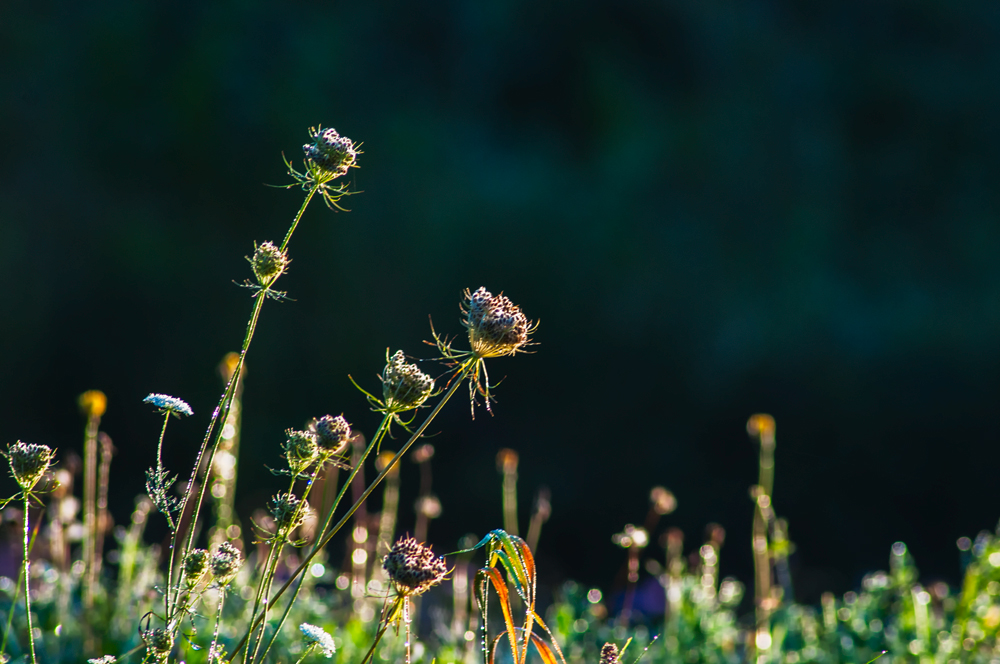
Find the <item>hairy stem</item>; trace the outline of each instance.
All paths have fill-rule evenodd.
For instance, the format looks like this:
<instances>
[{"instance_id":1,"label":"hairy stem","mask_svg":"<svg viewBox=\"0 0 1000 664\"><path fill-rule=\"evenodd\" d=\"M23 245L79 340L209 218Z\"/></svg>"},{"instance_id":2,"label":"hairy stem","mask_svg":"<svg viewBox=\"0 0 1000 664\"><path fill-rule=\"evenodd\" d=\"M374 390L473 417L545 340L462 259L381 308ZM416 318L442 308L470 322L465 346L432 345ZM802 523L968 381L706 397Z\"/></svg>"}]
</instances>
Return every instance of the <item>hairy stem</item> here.
<instances>
[{"instance_id":1,"label":"hairy stem","mask_svg":"<svg viewBox=\"0 0 1000 664\"><path fill-rule=\"evenodd\" d=\"M29 644L32 664L37 664L35 652L33 628L31 613L30 588L29 532L29 494L24 490L23 554L23 566L25 597L26 614L27 618Z\"/></svg>"}]
</instances>

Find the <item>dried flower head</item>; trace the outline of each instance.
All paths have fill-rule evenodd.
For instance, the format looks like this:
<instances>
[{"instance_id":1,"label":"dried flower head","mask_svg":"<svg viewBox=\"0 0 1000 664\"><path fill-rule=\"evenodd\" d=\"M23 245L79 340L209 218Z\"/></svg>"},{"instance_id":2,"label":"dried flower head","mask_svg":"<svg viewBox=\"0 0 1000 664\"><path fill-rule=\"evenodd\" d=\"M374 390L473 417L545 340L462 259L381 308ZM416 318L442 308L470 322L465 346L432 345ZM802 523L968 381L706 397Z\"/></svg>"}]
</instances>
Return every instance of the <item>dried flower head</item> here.
<instances>
[{"instance_id":1,"label":"dried flower head","mask_svg":"<svg viewBox=\"0 0 1000 664\"><path fill-rule=\"evenodd\" d=\"M149 653L153 657L155 661L161 661L167 658L173 646L173 639L170 633L166 629L160 628L155 628L142 631L141 636L148 649Z\"/></svg>"},{"instance_id":2,"label":"dried flower head","mask_svg":"<svg viewBox=\"0 0 1000 664\"><path fill-rule=\"evenodd\" d=\"M465 315L463 325L467 328L472 351L479 358L497 357L515 354L523 349L529 342L529 336L536 326L527 319L519 307L502 294L494 296L482 286L472 294L467 288L462 308Z\"/></svg>"},{"instance_id":3,"label":"dried flower head","mask_svg":"<svg viewBox=\"0 0 1000 664\"><path fill-rule=\"evenodd\" d=\"M382 376L384 404L387 412L400 413L417 408L423 404L434 390L434 380L427 374L421 371L415 363L406 363L406 357L402 350L398 350L390 357L387 350L386 364Z\"/></svg>"},{"instance_id":4,"label":"dried flower head","mask_svg":"<svg viewBox=\"0 0 1000 664\"><path fill-rule=\"evenodd\" d=\"M334 417L328 414L312 421L309 428L317 435L317 444L329 455L341 455L347 447L352 436L350 425L342 415Z\"/></svg>"},{"instance_id":5,"label":"dried flower head","mask_svg":"<svg viewBox=\"0 0 1000 664\"><path fill-rule=\"evenodd\" d=\"M357 154L356 147L351 139L340 135L334 128L324 129L320 128L310 128L309 132L313 142L302 146L307 160L312 162L315 168L325 172L329 180L346 174L349 168L355 165Z\"/></svg>"},{"instance_id":6,"label":"dried flower head","mask_svg":"<svg viewBox=\"0 0 1000 664\"><path fill-rule=\"evenodd\" d=\"M297 475L303 472L317 459L319 452L316 433L312 431L303 431L287 429L285 442L283 447L288 465L293 474Z\"/></svg>"},{"instance_id":7,"label":"dried flower head","mask_svg":"<svg viewBox=\"0 0 1000 664\"><path fill-rule=\"evenodd\" d=\"M300 628L308 648L318 648L327 658L331 658L335 652L335 646L334 641L331 635L321 628L307 623L301 623Z\"/></svg>"},{"instance_id":8,"label":"dried flower head","mask_svg":"<svg viewBox=\"0 0 1000 664\"><path fill-rule=\"evenodd\" d=\"M284 493L273 496L268 510L274 518L279 530L287 532L301 525L309 514L309 505L292 493Z\"/></svg>"},{"instance_id":9,"label":"dried flower head","mask_svg":"<svg viewBox=\"0 0 1000 664\"><path fill-rule=\"evenodd\" d=\"M444 558L436 556L430 548L419 543L413 537L405 537L397 541L383 561L383 566L399 594L410 596L421 594L441 581L448 571Z\"/></svg>"},{"instance_id":10,"label":"dried flower head","mask_svg":"<svg viewBox=\"0 0 1000 664\"><path fill-rule=\"evenodd\" d=\"M242 556L239 550L229 542L220 543L210 558L209 564L216 581L220 586L224 586L230 582L235 576L242 564Z\"/></svg>"},{"instance_id":11,"label":"dried flower head","mask_svg":"<svg viewBox=\"0 0 1000 664\"><path fill-rule=\"evenodd\" d=\"M177 417L194 415L192 409L185 401L168 395L151 393L142 401L152 405L157 408L160 414L171 414Z\"/></svg>"},{"instance_id":12,"label":"dried flower head","mask_svg":"<svg viewBox=\"0 0 1000 664\"><path fill-rule=\"evenodd\" d=\"M255 276L260 286L267 286L275 279L286 272L289 261L287 254L270 241L263 243L259 246L255 244L254 256L246 258L251 264Z\"/></svg>"},{"instance_id":13,"label":"dried flower head","mask_svg":"<svg viewBox=\"0 0 1000 664\"><path fill-rule=\"evenodd\" d=\"M182 567L185 581L190 587L198 584L204 577L208 571L209 563L209 552L204 549L193 549L183 558Z\"/></svg>"},{"instance_id":14,"label":"dried flower head","mask_svg":"<svg viewBox=\"0 0 1000 664\"><path fill-rule=\"evenodd\" d=\"M617 646L613 643L608 642L602 647L600 657L600 664L618 664L619 658L619 654Z\"/></svg>"},{"instance_id":15,"label":"dried flower head","mask_svg":"<svg viewBox=\"0 0 1000 664\"><path fill-rule=\"evenodd\" d=\"M17 441L14 445L9 445L5 455L10 465L12 475L22 490L26 492L30 491L44 475L53 461L54 451L46 445L33 444Z\"/></svg>"},{"instance_id":16,"label":"dried flower head","mask_svg":"<svg viewBox=\"0 0 1000 664\"><path fill-rule=\"evenodd\" d=\"M106 396L102 391L96 390L89 390L80 395L78 402L81 410L86 417L100 417L106 412L107 400Z\"/></svg>"}]
</instances>

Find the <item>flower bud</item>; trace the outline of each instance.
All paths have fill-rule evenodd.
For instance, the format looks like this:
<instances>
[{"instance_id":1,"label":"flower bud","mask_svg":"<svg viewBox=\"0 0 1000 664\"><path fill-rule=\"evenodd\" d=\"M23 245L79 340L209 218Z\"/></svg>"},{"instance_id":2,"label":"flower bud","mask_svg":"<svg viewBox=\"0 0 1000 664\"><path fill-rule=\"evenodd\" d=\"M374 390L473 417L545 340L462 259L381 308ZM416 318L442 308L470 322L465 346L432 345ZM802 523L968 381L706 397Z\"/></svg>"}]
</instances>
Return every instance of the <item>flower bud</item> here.
<instances>
[{"instance_id":1,"label":"flower bud","mask_svg":"<svg viewBox=\"0 0 1000 664\"><path fill-rule=\"evenodd\" d=\"M617 646L613 643L608 642L602 647L600 657L600 664L618 664L619 658L619 652Z\"/></svg>"},{"instance_id":2,"label":"flower bud","mask_svg":"<svg viewBox=\"0 0 1000 664\"><path fill-rule=\"evenodd\" d=\"M220 586L224 586L230 582L235 576L242 564L242 556L239 550L234 546L228 542L223 542L216 549L209 562L209 566L216 581Z\"/></svg>"},{"instance_id":3,"label":"flower bud","mask_svg":"<svg viewBox=\"0 0 1000 664\"><path fill-rule=\"evenodd\" d=\"M202 580L208 570L209 564L209 552L204 549L192 549L184 558L182 565L185 581L189 587L193 587Z\"/></svg>"},{"instance_id":4,"label":"flower bud","mask_svg":"<svg viewBox=\"0 0 1000 664\"><path fill-rule=\"evenodd\" d=\"M290 429L286 431L286 440L283 446L289 467L293 474L297 475L301 473L315 461L318 455L317 434L311 431L300 431Z\"/></svg>"},{"instance_id":5,"label":"flower bud","mask_svg":"<svg viewBox=\"0 0 1000 664\"><path fill-rule=\"evenodd\" d=\"M23 491L30 491L43 476L48 469L53 459L54 453L52 449L45 445L32 444L18 441L14 445L9 445L6 454L14 478Z\"/></svg>"},{"instance_id":6,"label":"flower bud","mask_svg":"<svg viewBox=\"0 0 1000 664\"><path fill-rule=\"evenodd\" d=\"M387 362L382 375L383 395L386 408L389 412L398 413L414 409L422 405L433 391L434 387L434 380L427 374L419 370L416 364L406 363L406 358L403 351L399 350L389 358L387 350Z\"/></svg>"},{"instance_id":7,"label":"flower bud","mask_svg":"<svg viewBox=\"0 0 1000 664\"><path fill-rule=\"evenodd\" d=\"M309 133L314 143L302 145L307 160L311 160L316 168L320 169L330 179L344 175L355 162L357 155L356 147L350 139L339 134L335 129L331 128L324 130L320 127L319 129L311 128Z\"/></svg>"},{"instance_id":8,"label":"flower bud","mask_svg":"<svg viewBox=\"0 0 1000 664\"><path fill-rule=\"evenodd\" d=\"M515 305L506 297L501 294L495 296L482 287L473 293L466 289L465 294L465 301L462 308L465 313L463 324L468 331L470 345L474 353L480 358L497 357L514 354L527 345L534 326L528 320L519 307Z\"/></svg>"},{"instance_id":9,"label":"flower bud","mask_svg":"<svg viewBox=\"0 0 1000 664\"><path fill-rule=\"evenodd\" d=\"M269 511L274 518L279 531L289 532L303 523L309 512L309 506L292 493L276 494L271 501Z\"/></svg>"},{"instance_id":10,"label":"flower bud","mask_svg":"<svg viewBox=\"0 0 1000 664\"><path fill-rule=\"evenodd\" d=\"M276 278L286 271L289 261L286 253L280 250L277 246L270 242L265 242L258 246L255 243L255 250L253 256L247 259L251 264L255 276L260 286L267 286Z\"/></svg>"},{"instance_id":11,"label":"flower bud","mask_svg":"<svg viewBox=\"0 0 1000 664\"><path fill-rule=\"evenodd\" d=\"M419 595L442 580L448 571L444 558L436 556L430 548L418 543L413 537L405 537L397 541L383 561L383 566L396 588L397 592L403 595Z\"/></svg>"},{"instance_id":12,"label":"flower bud","mask_svg":"<svg viewBox=\"0 0 1000 664\"><path fill-rule=\"evenodd\" d=\"M317 435L317 443L327 455L340 455L347 447L352 436L350 425L342 415L334 417L328 414L311 422L310 429Z\"/></svg>"}]
</instances>

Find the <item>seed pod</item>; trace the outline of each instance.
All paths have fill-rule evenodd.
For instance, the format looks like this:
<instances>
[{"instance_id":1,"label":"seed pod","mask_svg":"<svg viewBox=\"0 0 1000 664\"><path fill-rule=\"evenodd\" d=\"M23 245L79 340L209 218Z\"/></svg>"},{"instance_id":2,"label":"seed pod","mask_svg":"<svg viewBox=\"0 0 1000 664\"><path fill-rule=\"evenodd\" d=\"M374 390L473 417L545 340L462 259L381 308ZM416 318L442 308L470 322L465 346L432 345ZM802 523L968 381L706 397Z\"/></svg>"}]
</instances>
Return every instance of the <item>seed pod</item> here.
<instances>
[{"instance_id":1,"label":"seed pod","mask_svg":"<svg viewBox=\"0 0 1000 664\"><path fill-rule=\"evenodd\" d=\"M185 581L189 586L193 587L202 580L208 571L209 563L209 552L204 549L192 549L184 558L182 565Z\"/></svg>"},{"instance_id":2,"label":"seed pod","mask_svg":"<svg viewBox=\"0 0 1000 664\"><path fill-rule=\"evenodd\" d=\"M234 546L228 542L223 542L217 547L215 552L211 556L209 564L214 577L219 586L224 586L230 582L235 576L242 564L242 556L239 550Z\"/></svg>"},{"instance_id":3,"label":"seed pod","mask_svg":"<svg viewBox=\"0 0 1000 664\"><path fill-rule=\"evenodd\" d=\"M414 409L423 404L433 391L434 387L434 380L428 375L420 370L416 364L406 362L406 358L403 351L399 350L389 358L387 350L387 362L382 374L383 394L386 409L393 413L399 413Z\"/></svg>"},{"instance_id":4,"label":"seed pod","mask_svg":"<svg viewBox=\"0 0 1000 664\"><path fill-rule=\"evenodd\" d=\"M465 314L463 325L467 328L471 350L480 358L495 357L515 354L529 343L529 336L534 327L518 306L502 295L493 295L483 287L472 293L466 289L462 308Z\"/></svg>"},{"instance_id":5,"label":"seed pod","mask_svg":"<svg viewBox=\"0 0 1000 664\"><path fill-rule=\"evenodd\" d=\"M317 436L317 443L328 455L340 455L346 449L352 436L350 425L342 415L334 417L329 414L313 420L309 427Z\"/></svg>"},{"instance_id":6,"label":"seed pod","mask_svg":"<svg viewBox=\"0 0 1000 664\"><path fill-rule=\"evenodd\" d=\"M317 441L317 434L312 431L301 431L289 429L286 432L286 440L283 446L287 462L292 473L297 475L301 473L315 461L319 453Z\"/></svg>"},{"instance_id":7,"label":"seed pod","mask_svg":"<svg viewBox=\"0 0 1000 664\"><path fill-rule=\"evenodd\" d=\"M276 494L272 499L269 509L280 531L288 532L302 524L308 515L308 505L302 503L301 499L291 493Z\"/></svg>"},{"instance_id":8,"label":"seed pod","mask_svg":"<svg viewBox=\"0 0 1000 664\"><path fill-rule=\"evenodd\" d=\"M6 455L14 478L22 490L26 492L30 491L43 476L48 469L53 459L54 451L46 445L33 444L17 441L14 445L9 445Z\"/></svg>"},{"instance_id":9,"label":"seed pod","mask_svg":"<svg viewBox=\"0 0 1000 664\"><path fill-rule=\"evenodd\" d=\"M413 537L405 537L397 541L383 561L383 566L399 593L410 596L421 594L441 581L448 571L444 558L436 556L430 548L418 543Z\"/></svg>"},{"instance_id":10,"label":"seed pod","mask_svg":"<svg viewBox=\"0 0 1000 664\"><path fill-rule=\"evenodd\" d=\"M277 246L270 242L265 242L258 246L255 243L255 250L253 256L247 259L251 264L255 276L260 286L267 286L276 278L286 272L289 261L286 253L280 250Z\"/></svg>"}]
</instances>

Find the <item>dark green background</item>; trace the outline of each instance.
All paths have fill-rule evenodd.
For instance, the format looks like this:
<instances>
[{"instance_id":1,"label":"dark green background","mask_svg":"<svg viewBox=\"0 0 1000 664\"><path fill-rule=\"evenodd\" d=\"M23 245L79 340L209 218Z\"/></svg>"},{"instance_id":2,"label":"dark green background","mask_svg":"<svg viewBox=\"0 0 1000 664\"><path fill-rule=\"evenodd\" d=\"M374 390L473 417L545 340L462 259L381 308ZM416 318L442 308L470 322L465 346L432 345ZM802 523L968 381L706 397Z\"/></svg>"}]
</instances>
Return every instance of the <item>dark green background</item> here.
<instances>
[{"instance_id":1,"label":"dark green background","mask_svg":"<svg viewBox=\"0 0 1000 664\"><path fill-rule=\"evenodd\" d=\"M345 375L375 389L386 347L427 355L428 313L442 331L458 333L458 300L465 287L502 290L541 322L536 354L490 362L499 386L495 417L471 418L459 401L436 423L435 489L445 506L429 537L439 551L453 549L458 536L501 526L500 487L493 456L504 445L520 450L523 511L540 485L552 487L553 513L539 549L543 579L570 577L609 587L623 560L610 535L645 516L649 488L662 483L676 492L681 507L668 519L698 545L704 523L717 520L729 530L722 571L750 579L748 486L756 479L755 453L743 430L748 414L771 411L779 422L775 508L789 518L802 597L854 586L862 573L885 565L892 541L905 540L929 577L958 578L956 537L994 526L997 516L1000 283L998 204L1000 6L996 2L627 0L302 3L228 2L114 2L10 2L0 28L0 232L5 279L0 342L0 440L48 443L64 457L81 448L77 394L98 387L111 399L104 423L119 451L113 466L112 510L124 522L152 457L160 420L140 400L151 391L188 399L197 415L170 427L165 461L177 471L187 468L221 387L214 366L239 343L252 300L232 283L247 278L253 241L280 240L302 194L262 186L287 182L280 153L299 160L309 125L331 125L364 145L349 214L310 208L291 245L290 303L268 303L250 356L239 508L245 518L279 486L262 465L277 465L282 431L323 413L341 413L369 434L377 422ZM404 506L412 499L417 473L406 463Z\"/></svg>"}]
</instances>

